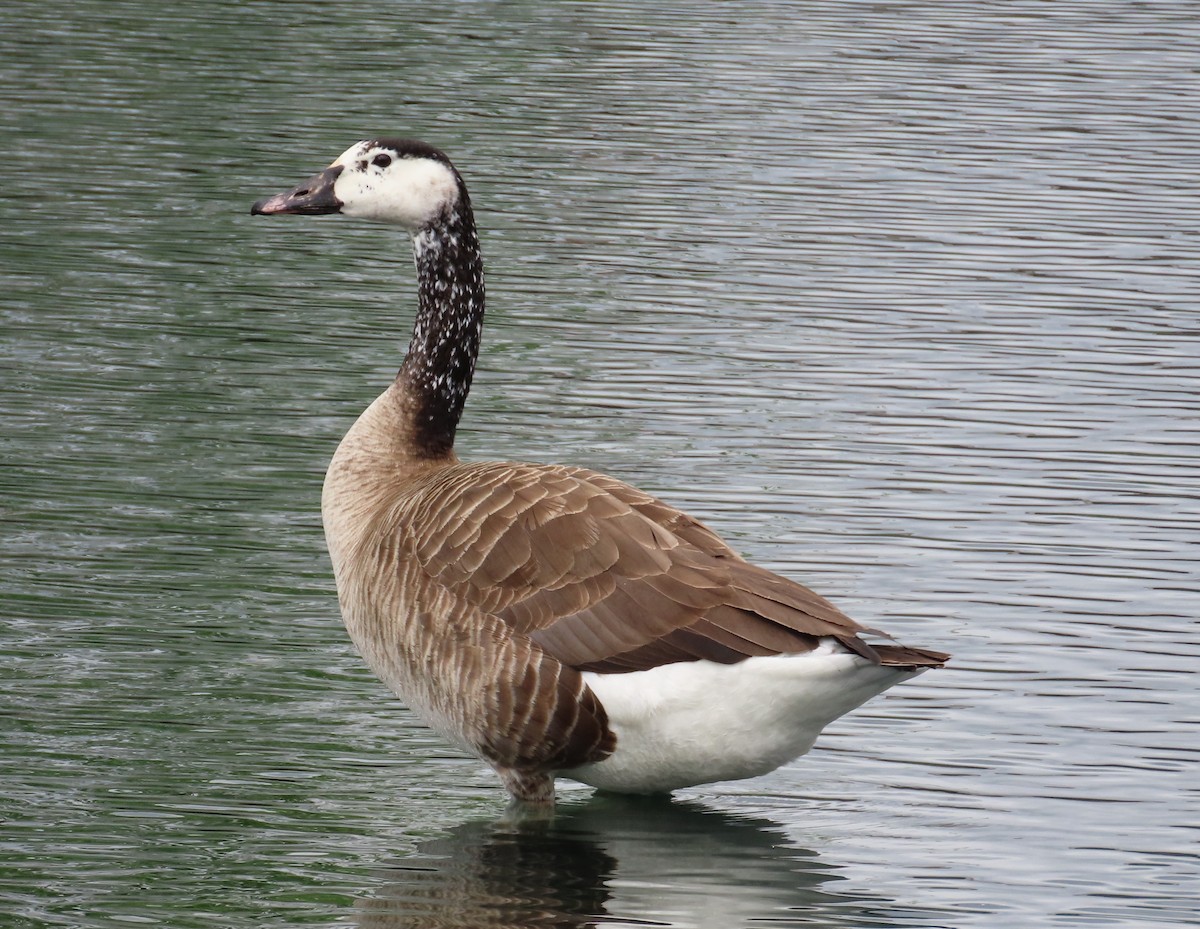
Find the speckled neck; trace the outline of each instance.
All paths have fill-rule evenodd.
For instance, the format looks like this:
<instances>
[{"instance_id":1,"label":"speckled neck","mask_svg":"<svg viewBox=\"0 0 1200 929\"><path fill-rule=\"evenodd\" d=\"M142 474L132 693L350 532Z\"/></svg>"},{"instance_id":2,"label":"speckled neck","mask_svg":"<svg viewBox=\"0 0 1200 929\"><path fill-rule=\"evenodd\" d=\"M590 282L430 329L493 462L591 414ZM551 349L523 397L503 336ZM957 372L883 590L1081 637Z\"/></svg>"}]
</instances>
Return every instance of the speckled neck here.
<instances>
[{"instance_id":1,"label":"speckled neck","mask_svg":"<svg viewBox=\"0 0 1200 929\"><path fill-rule=\"evenodd\" d=\"M456 429L470 388L479 347L485 306L482 258L469 198L460 178L458 203L413 236L413 249L418 278L418 310L408 351L396 381L406 398L410 416L408 441L416 457L436 458L451 455Z\"/></svg>"}]
</instances>

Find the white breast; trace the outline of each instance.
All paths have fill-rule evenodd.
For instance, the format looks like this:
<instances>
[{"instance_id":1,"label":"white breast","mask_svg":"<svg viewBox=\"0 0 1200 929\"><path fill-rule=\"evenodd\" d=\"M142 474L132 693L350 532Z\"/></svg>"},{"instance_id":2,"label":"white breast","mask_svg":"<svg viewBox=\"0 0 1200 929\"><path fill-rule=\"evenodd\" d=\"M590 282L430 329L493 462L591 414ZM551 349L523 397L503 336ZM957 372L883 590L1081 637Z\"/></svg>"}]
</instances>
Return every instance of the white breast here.
<instances>
[{"instance_id":1,"label":"white breast","mask_svg":"<svg viewBox=\"0 0 1200 929\"><path fill-rule=\"evenodd\" d=\"M895 684L915 676L919 671L878 666L827 639L818 650L805 654L753 657L732 665L703 661L675 663L629 674L584 673L585 680L604 706L617 739L617 750L604 761L559 773L597 788L636 793L657 793L697 784L759 776L807 752L824 726Z\"/></svg>"}]
</instances>

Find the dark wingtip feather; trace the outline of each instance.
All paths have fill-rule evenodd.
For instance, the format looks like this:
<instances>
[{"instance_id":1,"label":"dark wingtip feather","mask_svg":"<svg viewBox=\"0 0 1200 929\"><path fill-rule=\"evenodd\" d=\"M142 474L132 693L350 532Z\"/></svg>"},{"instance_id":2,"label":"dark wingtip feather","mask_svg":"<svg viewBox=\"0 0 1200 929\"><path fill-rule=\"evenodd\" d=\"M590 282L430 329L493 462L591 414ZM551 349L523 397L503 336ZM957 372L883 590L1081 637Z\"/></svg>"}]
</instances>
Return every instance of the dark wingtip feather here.
<instances>
[{"instance_id":1,"label":"dark wingtip feather","mask_svg":"<svg viewBox=\"0 0 1200 929\"><path fill-rule=\"evenodd\" d=\"M896 645L875 645L874 650L878 655L881 664L885 666L912 668L933 668L942 667L950 659L951 655L934 650Z\"/></svg>"},{"instance_id":2,"label":"dark wingtip feather","mask_svg":"<svg viewBox=\"0 0 1200 929\"><path fill-rule=\"evenodd\" d=\"M876 664L888 664L881 658L880 649L869 644L856 635L840 635L834 637L842 646L864 658Z\"/></svg>"}]
</instances>

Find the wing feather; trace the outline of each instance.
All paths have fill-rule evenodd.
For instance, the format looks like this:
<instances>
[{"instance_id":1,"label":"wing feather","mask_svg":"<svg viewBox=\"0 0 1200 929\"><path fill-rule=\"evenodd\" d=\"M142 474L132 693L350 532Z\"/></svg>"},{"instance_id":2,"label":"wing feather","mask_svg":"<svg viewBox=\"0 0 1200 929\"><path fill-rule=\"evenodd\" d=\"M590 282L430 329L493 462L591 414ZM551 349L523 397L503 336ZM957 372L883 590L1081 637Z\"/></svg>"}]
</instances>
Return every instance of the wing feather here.
<instances>
[{"instance_id":1,"label":"wing feather","mask_svg":"<svg viewBox=\"0 0 1200 929\"><path fill-rule=\"evenodd\" d=\"M583 469L511 463L459 464L438 471L410 498L411 516L430 519L411 543L423 571L449 594L497 618L566 666L581 670L630 671L701 658L729 663L749 656L810 651L822 637L834 637L854 651L878 662L881 655L859 637L866 629L809 588L744 561L707 527L667 504L613 478ZM908 650L903 658L916 661L923 653Z\"/></svg>"}]
</instances>

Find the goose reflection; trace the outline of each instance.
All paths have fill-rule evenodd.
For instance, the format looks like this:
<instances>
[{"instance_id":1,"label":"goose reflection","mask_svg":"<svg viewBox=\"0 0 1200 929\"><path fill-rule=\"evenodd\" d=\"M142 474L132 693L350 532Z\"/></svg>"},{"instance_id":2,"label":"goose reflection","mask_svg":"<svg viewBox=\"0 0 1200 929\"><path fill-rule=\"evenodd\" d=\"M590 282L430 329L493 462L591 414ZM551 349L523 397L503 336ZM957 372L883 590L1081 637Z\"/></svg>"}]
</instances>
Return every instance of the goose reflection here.
<instances>
[{"instance_id":1,"label":"goose reflection","mask_svg":"<svg viewBox=\"0 0 1200 929\"><path fill-rule=\"evenodd\" d=\"M753 924L823 926L890 926L891 900L832 890L841 877L836 866L822 862L815 853L794 847L774 822L715 810L696 802L598 795L584 802L563 804L551 819L464 822L444 836L421 843L415 856L393 863L380 872L385 883L356 909L359 929L394 929L401 926L431 929L540 929L545 926L578 929L612 923L730 929Z\"/></svg>"}]
</instances>

